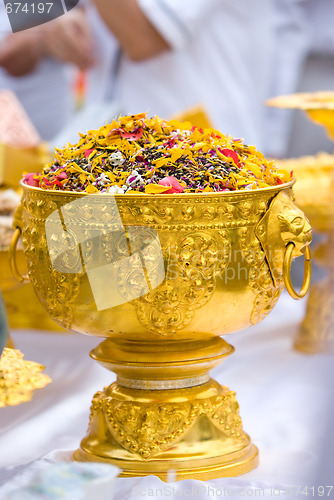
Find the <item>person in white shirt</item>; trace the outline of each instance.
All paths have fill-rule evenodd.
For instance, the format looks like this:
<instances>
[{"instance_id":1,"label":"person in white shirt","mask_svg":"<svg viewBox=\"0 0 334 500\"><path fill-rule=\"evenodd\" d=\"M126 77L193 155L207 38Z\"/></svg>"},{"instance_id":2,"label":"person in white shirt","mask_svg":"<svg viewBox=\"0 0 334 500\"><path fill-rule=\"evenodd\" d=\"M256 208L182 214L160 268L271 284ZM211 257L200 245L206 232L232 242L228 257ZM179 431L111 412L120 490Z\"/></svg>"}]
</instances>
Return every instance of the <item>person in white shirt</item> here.
<instances>
[{"instance_id":1,"label":"person in white shirt","mask_svg":"<svg viewBox=\"0 0 334 500\"><path fill-rule=\"evenodd\" d=\"M118 44L120 57L110 76L111 97L118 101L125 113L146 111L167 118L197 104L203 104L211 121L216 128L255 145L268 155L282 157L287 153L292 123L292 113L285 110L266 109L264 103L269 97L296 92L299 88L308 55L311 51L328 55L334 52L334 31L332 27L334 4L332 0L128 0L93 0L105 22L111 31L114 44ZM327 87L331 87L327 76Z\"/></svg>"},{"instance_id":2,"label":"person in white shirt","mask_svg":"<svg viewBox=\"0 0 334 500\"><path fill-rule=\"evenodd\" d=\"M114 85L111 97L119 102L124 112L131 114L144 111L166 118L193 106L203 105L214 127L237 138L242 137L246 142L255 144L261 149L265 148L263 129L264 111L264 101L269 95L268 85L269 81L270 61L274 44L272 26L274 11L272 0L185 0L93 0L117 42L120 52L119 62L111 78Z\"/></svg>"},{"instance_id":3,"label":"person in white shirt","mask_svg":"<svg viewBox=\"0 0 334 500\"><path fill-rule=\"evenodd\" d=\"M3 2L0 2L0 89L9 89L14 91L43 140L49 140L58 133L67 122L73 113L74 105L72 91L72 84L66 63L70 63L80 68L86 68L93 64L93 42L89 27L82 10L77 8L58 19L49 22L44 25L19 32L12 33Z\"/></svg>"}]
</instances>

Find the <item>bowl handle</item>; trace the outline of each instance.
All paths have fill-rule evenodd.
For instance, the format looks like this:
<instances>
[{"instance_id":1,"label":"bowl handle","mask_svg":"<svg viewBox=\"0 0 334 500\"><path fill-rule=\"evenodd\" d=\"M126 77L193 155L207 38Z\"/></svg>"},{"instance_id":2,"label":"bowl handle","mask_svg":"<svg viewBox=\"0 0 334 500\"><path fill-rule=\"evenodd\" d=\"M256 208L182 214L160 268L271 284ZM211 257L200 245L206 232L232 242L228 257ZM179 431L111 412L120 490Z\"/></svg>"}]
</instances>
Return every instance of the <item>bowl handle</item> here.
<instances>
[{"instance_id":1,"label":"bowl handle","mask_svg":"<svg viewBox=\"0 0 334 500\"><path fill-rule=\"evenodd\" d=\"M311 278L311 251L309 245L306 246L305 251L304 273L304 277L302 286L299 292L296 291L292 283L290 271L291 271L291 265L293 258L293 251L296 245L292 242L289 242L286 247L284 256L283 267L283 276L285 285L288 292L293 299L298 300L304 298L308 291L310 286Z\"/></svg>"},{"instance_id":2,"label":"bowl handle","mask_svg":"<svg viewBox=\"0 0 334 500\"><path fill-rule=\"evenodd\" d=\"M16 227L10 246L9 251L9 262L11 270L13 275L18 281L22 283L26 283L30 281L28 275L22 275L19 270L17 265L16 258L16 253L17 245L18 241L21 236L21 229L20 227Z\"/></svg>"}]
</instances>

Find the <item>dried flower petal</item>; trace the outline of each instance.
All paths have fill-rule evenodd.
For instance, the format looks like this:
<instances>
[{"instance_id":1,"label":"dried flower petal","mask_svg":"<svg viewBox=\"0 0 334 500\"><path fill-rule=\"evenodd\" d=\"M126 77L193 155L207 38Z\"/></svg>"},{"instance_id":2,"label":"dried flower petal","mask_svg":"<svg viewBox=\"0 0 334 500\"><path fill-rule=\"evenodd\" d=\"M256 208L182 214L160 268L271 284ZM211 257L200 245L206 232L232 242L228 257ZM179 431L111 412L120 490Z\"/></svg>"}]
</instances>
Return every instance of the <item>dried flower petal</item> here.
<instances>
[{"instance_id":1,"label":"dried flower petal","mask_svg":"<svg viewBox=\"0 0 334 500\"><path fill-rule=\"evenodd\" d=\"M176 178L172 176L169 176L159 181L159 185L171 187L168 191L165 191L166 194L178 193L182 193L184 191L184 187L182 187Z\"/></svg>"},{"instance_id":2,"label":"dried flower petal","mask_svg":"<svg viewBox=\"0 0 334 500\"><path fill-rule=\"evenodd\" d=\"M38 187L39 185L39 180L36 174L32 173L29 173L24 175L23 182L28 185L35 187Z\"/></svg>"}]
</instances>

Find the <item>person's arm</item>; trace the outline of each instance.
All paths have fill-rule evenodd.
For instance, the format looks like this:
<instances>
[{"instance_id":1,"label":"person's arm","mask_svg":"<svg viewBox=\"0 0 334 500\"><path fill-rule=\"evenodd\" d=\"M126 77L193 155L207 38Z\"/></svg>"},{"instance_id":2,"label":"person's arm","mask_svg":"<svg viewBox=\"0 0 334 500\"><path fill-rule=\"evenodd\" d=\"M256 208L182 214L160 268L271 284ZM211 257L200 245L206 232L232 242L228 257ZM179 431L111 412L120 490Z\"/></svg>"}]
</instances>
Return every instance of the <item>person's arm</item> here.
<instances>
[{"instance_id":1,"label":"person's arm","mask_svg":"<svg viewBox=\"0 0 334 500\"><path fill-rule=\"evenodd\" d=\"M24 76L32 72L36 67L44 53L43 42L39 29L31 29L29 30L9 35L1 42L0 55L0 66L4 68L11 76L19 77Z\"/></svg>"},{"instance_id":2,"label":"person's arm","mask_svg":"<svg viewBox=\"0 0 334 500\"><path fill-rule=\"evenodd\" d=\"M93 0L102 18L118 40L121 47L125 54L133 61L141 61L155 56L171 48L167 42L148 19L140 7L137 0Z\"/></svg>"},{"instance_id":3,"label":"person's arm","mask_svg":"<svg viewBox=\"0 0 334 500\"><path fill-rule=\"evenodd\" d=\"M1 43L0 50L0 66L4 68L11 76L20 77L27 75L34 71L42 58L46 57L52 57L62 62L73 64L81 69L86 69L94 64L94 42L90 27L84 10L80 9L74 9L74 10L44 25L8 35Z\"/></svg>"},{"instance_id":4,"label":"person's arm","mask_svg":"<svg viewBox=\"0 0 334 500\"><path fill-rule=\"evenodd\" d=\"M85 10L80 8L76 8L60 17L46 24L44 31L44 43L45 55L53 57L61 61L73 64L79 68L84 70L92 66L95 62L94 45L94 40L91 28Z\"/></svg>"}]
</instances>

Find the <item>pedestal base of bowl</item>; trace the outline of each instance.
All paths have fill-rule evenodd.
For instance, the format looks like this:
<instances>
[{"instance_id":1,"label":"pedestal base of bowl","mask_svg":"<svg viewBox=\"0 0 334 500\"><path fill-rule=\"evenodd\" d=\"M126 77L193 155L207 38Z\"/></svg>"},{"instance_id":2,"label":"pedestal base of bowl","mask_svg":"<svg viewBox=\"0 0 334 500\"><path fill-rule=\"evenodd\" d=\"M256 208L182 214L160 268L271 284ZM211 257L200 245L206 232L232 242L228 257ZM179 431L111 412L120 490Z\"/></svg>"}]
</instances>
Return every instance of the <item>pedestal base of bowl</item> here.
<instances>
[{"instance_id":1,"label":"pedestal base of bowl","mask_svg":"<svg viewBox=\"0 0 334 500\"><path fill-rule=\"evenodd\" d=\"M328 238L315 249L314 254L314 258L316 262L327 270L327 277L311 285L307 304L306 314L300 326L294 341L294 348L307 354L326 353L334 353L334 268L332 255L334 243L334 228L331 224L328 229Z\"/></svg>"},{"instance_id":2,"label":"pedestal base of bowl","mask_svg":"<svg viewBox=\"0 0 334 500\"><path fill-rule=\"evenodd\" d=\"M209 377L208 371L235 350L221 338L198 342L170 342L160 346L160 353L154 344L138 344L135 349L132 344L107 340L90 354L105 366L109 365L118 375L117 382L95 395L92 403L88 435L82 440L80 449L74 455L75 460L106 462L116 465L122 470L121 477L155 475L167 481L169 472L175 473L177 480L192 478L204 480L215 478L236 476L248 472L258 465L258 450L251 442L249 437L243 430L235 393ZM124 355L131 345L132 354ZM120 364L119 357L127 360Z\"/></svg>"},{"instance_id":3,"label":"pedestal base of bowl","mask_svg":"<svg viewBox=\"0 0 334 500\"><path fill-rule=\"evenodd\" d=\"M311 286L310 291L305 318L301 324L294 343L294 348L307 354L326 353L334 353L334 280L330 277L326 279L315 283Z\"/></svg>"}]
</instances>

